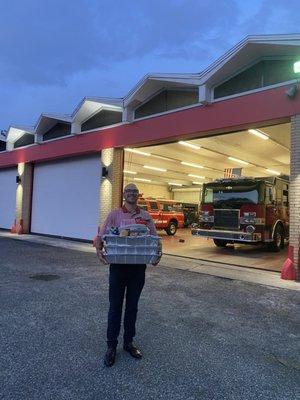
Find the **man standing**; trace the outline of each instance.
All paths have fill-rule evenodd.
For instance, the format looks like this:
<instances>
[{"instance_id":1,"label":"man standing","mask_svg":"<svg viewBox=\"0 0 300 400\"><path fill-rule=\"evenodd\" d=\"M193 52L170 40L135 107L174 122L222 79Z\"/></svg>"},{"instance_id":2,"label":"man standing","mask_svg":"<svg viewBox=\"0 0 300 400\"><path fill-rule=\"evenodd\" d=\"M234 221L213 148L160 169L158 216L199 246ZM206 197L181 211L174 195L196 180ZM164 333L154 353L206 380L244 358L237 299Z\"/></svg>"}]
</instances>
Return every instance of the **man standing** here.
<instances>
[{"instance_id":1,"label":"man standing","mask_svg":"<svg viewBox=\"0 0 300 400\"><path fill-rule=\"evenodd\" d=\"M115 362L118 337L120 332L122 311L124 296L126 297L126 302L124 318L124 343L123 347L133 358L141 358L143 353L134 345L133 340L136 332L135 329L138 306L138 302L144 285L146 264L111 264L109 274L109 301L110 305L108 315L107 338L107 350L104 359L104 363L107 367L111 367ZM137 186L133 184L128 184L123 191L124 203L123 207L112 211L107 218L99 233L96 243L97 255L102 263L107 264L102 251L103 246L102 237L112 227L118 227L126 225L139 223L144 224L149 228L151 235L157 235L154 223L148 212L138 207L137 204L139 193Z\"/></svg>"}]
</instances>

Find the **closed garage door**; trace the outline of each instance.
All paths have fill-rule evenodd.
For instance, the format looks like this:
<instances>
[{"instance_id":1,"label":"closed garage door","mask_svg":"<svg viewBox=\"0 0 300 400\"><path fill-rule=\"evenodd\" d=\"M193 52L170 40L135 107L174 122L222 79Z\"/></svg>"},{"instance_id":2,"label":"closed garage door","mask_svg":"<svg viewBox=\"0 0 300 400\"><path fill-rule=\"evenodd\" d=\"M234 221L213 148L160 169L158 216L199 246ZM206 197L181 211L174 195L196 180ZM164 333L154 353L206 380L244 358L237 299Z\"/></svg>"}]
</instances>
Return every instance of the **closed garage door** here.
<instances>
[{"instance_id":1,"label":"closed garage door","mask_svg":"<svg viewBox=\"0 0 300 400\"><path fill-rule=\"evenodd\" d=\"M15 218L16 198L16 175L17 173L15 168L11 168L13 169L8 169L0 170L0 228L10 229L13 224Z\"/></svg>"},{"instance_id":2,"label":"closed garage door","mask_svg":"<svg viewBox=\"0 0 300 400\"><path fill-rule=\"evenodd\" d=\"M101 167L100 162L100 155L71 159L36 165L34 171L33 198L32 207L32 215L31 232L36 233L54 235L82 239L92 239L97 230L99 215L99 198L100 176Z\"/></svg>"}]
</instances>

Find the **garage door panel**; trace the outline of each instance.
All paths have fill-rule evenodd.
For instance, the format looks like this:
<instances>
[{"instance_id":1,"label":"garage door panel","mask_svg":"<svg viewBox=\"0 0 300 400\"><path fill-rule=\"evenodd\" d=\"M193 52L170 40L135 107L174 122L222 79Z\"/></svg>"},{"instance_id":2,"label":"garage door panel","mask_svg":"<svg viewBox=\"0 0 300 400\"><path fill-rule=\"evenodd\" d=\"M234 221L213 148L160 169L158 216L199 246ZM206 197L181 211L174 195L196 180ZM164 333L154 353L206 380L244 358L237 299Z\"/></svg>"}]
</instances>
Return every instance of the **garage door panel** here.
<instances>
[{"instance_id":1,"label":"garage door panel","mask_svg":"<svg viewBox=\"0 0 300 400\"><path fill-rule=\"evenodd\" d=\"M35 233L45 234L83 239L92 239L96 232L99 218L99 198L100 176L101 167L99 154L96 156L59 161L43 164L39 164L35 166L33 190L32 215L31 231Z\"/></svg>"},{"instance_id":2,"label":"garage door panel","mask_svg":"<svg viewBox=\"0 0 300 400\"><path fill-rule=\"evenodd\" d=\"M6 229L10 229L13 223L15 218L16 202L16 177L17 171L14 167L13 169L6 169L0 170L0 228Z\"/></svg>"}]
</instances>

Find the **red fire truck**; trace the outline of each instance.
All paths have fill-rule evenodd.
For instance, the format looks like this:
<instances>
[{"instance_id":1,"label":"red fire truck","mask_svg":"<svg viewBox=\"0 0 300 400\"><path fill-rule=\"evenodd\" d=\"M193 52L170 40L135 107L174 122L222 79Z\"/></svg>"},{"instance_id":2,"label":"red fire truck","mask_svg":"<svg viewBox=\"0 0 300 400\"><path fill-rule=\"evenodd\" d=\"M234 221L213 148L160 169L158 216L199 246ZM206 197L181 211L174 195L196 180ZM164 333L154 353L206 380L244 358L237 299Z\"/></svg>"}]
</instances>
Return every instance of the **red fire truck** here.
<instances>
[{"instance_id":1,"label":"red fire truck","mask_svg":"<svg viewBox=\"0 0 300 400\"><path fill-rule=\"evenodd\" d=\"M212 238L216 246L220 247L224 247L229 243L267 243L271 250L278 251L284 247L284 242L289 236L289 184L288 177L265 177L263 178L227 178L204 184L200 209L199 225L192 228L192 234L198 236Z\"/></svg>"},{"instance_id":2,"label":"red fire truck","mask_svg":"<svg viewBox=\"0 0 300 400\"><path fill-rule=\"evenodd\" d=\"M180 203L170 200L162 200L147 198L139 198L138 202L138 206L148 211L152 217L154 221L155 225L158 230L162 229L165 230L168 235L175 235L178 228L182 228L184 225L184 214Z\"/></svg>"}]
</instances>

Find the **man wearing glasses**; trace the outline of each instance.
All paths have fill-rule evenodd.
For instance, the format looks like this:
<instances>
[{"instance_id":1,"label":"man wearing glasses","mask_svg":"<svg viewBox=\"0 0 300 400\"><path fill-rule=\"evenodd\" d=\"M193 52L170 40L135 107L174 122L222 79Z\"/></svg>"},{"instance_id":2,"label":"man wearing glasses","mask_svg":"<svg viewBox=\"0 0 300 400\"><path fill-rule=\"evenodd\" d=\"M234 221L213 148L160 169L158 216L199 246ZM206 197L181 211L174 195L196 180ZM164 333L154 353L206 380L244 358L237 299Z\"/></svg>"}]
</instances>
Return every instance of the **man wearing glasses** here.
<instances>
[{"instance_id":1,"label":"man wearing glasses","mask_svg":"<svg viewBox=\"0 0 300 400\"><path fill-rule=\"evenodd\" d=\"M118 339L120 331L123 301L125 295L126 303L124 317L124 343L123 347L133 358L142 358L142 353L133 342L135 331L136 319L138 308L138 303L145 281L145 275L146 265L115 264L111 264L109 274L109 301L110 305L108 315L107 338L107 350L104 359L104 363L107 367L111 367L115 362ZM123 195L124 199L124 203L122 207L113 211L109 214L100 231L96 241L97 256L103 264L107 264L102 251L103 246L102 237L112 227L120 227L125 225L141 223L146 225L149 229L151 235L157 235L154 223L148 212L142 209L137 206L139 191L135 184L128 184L124 189Z\"/></svg>"}]
</instances>

